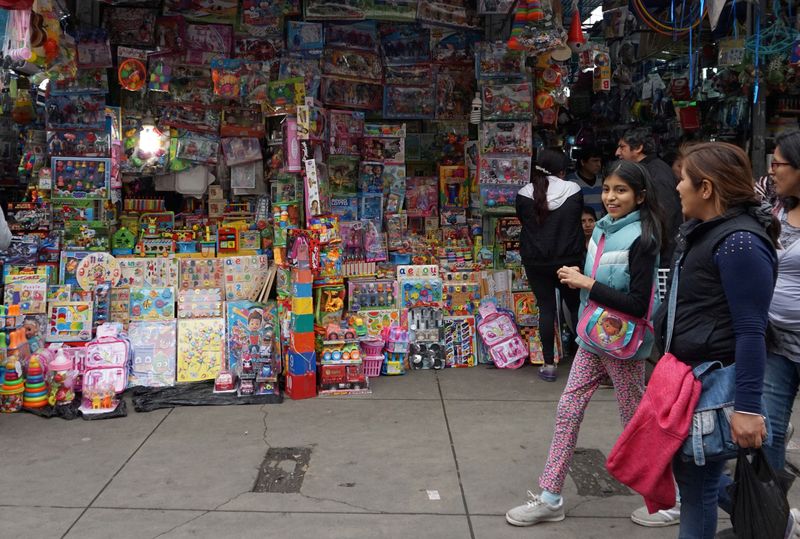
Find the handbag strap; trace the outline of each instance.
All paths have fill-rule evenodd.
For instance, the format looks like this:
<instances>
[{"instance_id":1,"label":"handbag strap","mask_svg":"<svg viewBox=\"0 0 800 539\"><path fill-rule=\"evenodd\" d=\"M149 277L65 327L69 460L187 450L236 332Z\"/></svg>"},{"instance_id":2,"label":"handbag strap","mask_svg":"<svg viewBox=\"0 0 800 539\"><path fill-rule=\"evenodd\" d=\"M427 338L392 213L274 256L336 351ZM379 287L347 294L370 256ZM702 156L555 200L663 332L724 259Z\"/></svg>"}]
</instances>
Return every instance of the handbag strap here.
<instances>
[{"instance_id":1,"label":"handbag strap","mask_svg":"<svg viewBox=\"0 0 800 539\"><path fill-rule=\"evenodd\" d=\"M602 233L598 243L596 251L594 257L592 273L591 278L595 279L598 268L602 254L604 249L605 239L605 233Z\"/></svg>"},{"instance_id":2,"label":"handbag strap","mask_svg":"<svg viewBox=\"0 0 800 539\"><path fill-rule=\"evenodd\" d=\"M667 333L666 338L665 353L669 353L671 344L674 327L678 287L679 281L680 265L684 256L682 255L678 257L672 270L672 282L670 287L668 299L667 324Z\"/></svg>"}]
</instances>

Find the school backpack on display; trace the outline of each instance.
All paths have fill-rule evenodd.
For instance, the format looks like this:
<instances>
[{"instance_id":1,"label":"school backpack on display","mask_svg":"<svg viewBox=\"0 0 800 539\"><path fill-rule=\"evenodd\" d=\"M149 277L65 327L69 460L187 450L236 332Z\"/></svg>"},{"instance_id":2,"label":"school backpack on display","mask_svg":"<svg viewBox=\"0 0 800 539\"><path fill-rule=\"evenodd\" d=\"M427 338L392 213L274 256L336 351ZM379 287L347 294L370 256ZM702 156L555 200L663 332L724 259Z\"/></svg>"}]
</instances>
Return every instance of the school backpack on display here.
<instances>
[{"instance_id":1,"label":"school backpack on display","mask_svg":"<svg viewBox=\"0 0 800 539\"><path fill-rule=\"evenodd\" d=\"M479 308L480 320L477 324L477 330L494 364L499 368L507 368L516 369L523 365L529 354L528 346L521 336L514 320L508 313L499 311L494 303L486 302Z\"/></svg>"}]
</instances>

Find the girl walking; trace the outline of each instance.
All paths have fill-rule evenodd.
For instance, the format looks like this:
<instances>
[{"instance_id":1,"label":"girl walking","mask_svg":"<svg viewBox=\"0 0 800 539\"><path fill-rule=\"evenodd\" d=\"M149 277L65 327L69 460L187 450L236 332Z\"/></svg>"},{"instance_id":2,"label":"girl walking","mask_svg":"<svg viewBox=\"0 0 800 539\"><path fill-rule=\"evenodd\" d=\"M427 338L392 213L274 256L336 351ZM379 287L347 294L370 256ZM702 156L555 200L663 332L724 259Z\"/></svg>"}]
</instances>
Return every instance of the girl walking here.
<instances>
[{"instance_id":1,"label":"girl walking","mask_svg":"<svg viewBox=\"0 0 800 539\"><path fill-rule=\"evenodd\" d=\"M613 309L633 319L645 319L654 299L654 286L663 239L663 220L659 207L652 196L652 183L647 169L637 163L621 161L603 181L602 200L608 214L597 222L589 247L583 273L576 266L559 268L558 275L560 282L580 291L582 313L589 300L606 308ZM516 526L527 526L543 522L561 521L565 518L564 506L561 494L571 462L585 410L593 394L605 377L609 376L613 382L623 425L630 421L643 395L645 371L644 359L650 356L653 338L649 330L633 359L617 359L579 338L579 350L575 357L566 387L558 403L554 434L544 471L539 479L541 494L528 493L530 498L527 503L509 510L506 515L507 522ZM613 337L615 325L610 320L605 329L609 342ZM594 258L602 250L596 265Z\"/></svg>"}]
</instances>

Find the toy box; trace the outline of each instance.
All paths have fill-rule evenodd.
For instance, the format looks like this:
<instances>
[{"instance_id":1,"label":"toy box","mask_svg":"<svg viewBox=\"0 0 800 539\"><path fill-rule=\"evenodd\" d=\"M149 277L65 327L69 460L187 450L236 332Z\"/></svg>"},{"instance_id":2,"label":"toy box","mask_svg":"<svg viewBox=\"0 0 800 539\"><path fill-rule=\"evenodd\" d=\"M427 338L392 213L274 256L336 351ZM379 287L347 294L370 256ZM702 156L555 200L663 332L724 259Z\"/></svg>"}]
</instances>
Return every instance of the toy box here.
<instances>
[{"instance_id":1,"label":"toy box","mask_svg":"<svg viewBox=\"0 0 800 539\"><path fill-rule=\"evenodd\" d=\"M130 386L162 387L173 386L175 382L176 370L176 320L149 322L137 321L130 324L128 328L128 334L133 351L133 356L129 381Z\"/></svg>"},{"instance_id":2,"label":"toy box","mask_svg":"<svg viewBox=\"0 0 800 539\"><path fill-rule=\"evenodd\" d=\"M481 156L479 163L479 182L481 185L496 184L509 184L521 187L530 182L531 162L531 157L516 156L500 157Z\"/></svg>"},{"instance_id":3,"label":"toy box","mask_svg":"<svg viewBox=\"0 0 800 539\"><path fill-rule=\"evenodd\" d=\"M189 382L215 379L224 363L225 357L225 322L223 318L211 318L207 319L188 319L178 320L177 367L177 382Z\"/></svg>"},{"instance_id":4,"label":"toy box","mask_svg":"<svg viewBox=\"0 0 800 539\"><path fill-rule=\"evenodd\" d=\"M51 302L48 307L48 325L46 337L47 342L60 342L89 341L92 336L93 303L89 301L78 301L76 302Z\"/></svg>"},{"instance_id":5,"label":"toy box","mask_svg":"<svg viewBox=\"0 0 800 539\"><path fill-rule=\"evenodd\" d=\"M343 285L324 285L316 288L314 292L315 298L315 322L323 326L341 321L344 309L345 289Z\"/></svg>"},{"instance_id":6,"label":"toy box","mask_svg":"<svg viewBox=\"0 0 800 539\"><path fill-rule=\"evenodd\" d=\"M519 326L532 327L538 327L539 321L539 311L536 299L532 292L513 292L514 310L516 321Z\"/></svg>"},{"instance_id":7,"label":"toy box","mask_svg":"<svg viewBox=\"0 0 800 539\"><path fill-rule=\"evenodd\" d=\"M448 367L471 367L477 365L477 358L476 325L474 316L446 316L443 321L443 343L445 358L445 362Z\"/></svg>"}]
</instances>

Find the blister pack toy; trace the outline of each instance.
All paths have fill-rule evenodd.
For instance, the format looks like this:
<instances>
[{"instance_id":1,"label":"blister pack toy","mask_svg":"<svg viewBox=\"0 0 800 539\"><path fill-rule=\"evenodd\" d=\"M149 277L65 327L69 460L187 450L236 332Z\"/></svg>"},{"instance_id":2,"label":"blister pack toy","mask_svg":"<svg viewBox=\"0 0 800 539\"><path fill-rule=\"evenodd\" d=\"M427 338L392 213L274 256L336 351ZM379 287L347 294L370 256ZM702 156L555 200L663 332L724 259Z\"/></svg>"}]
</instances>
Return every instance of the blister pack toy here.
<instances>
[{"instance_id":1,"label":"blister pack toy","mask_svg":"<svg viewBox=\"0 0 800 539\"><path fill-rule=\"evenodd\" d=\"M394 86L386 85L383 91L383 117L387 119L433 119L436 108L436 94L431 86Z\"/></svg>"},{"instance_id":2,"label":"blister pack toy","mask_svg":"<svg viewBox=\"0 0 800 539\"><path fill-rule=\"evenodd\" d=\"M481 185L488 184L512 184L520 187L528 183L530 179L531 158L519 156L497 157L481 156L479 163L479 182Z\"/></svg>"},{"instance_id":3,"label":"blister pack toy","mask_svg":"<svg viewBox=\"0 0 800 539\"><path fill-rule=\"evenodd\" d=\"M527 122L520 122L508 121L506 122L482 122L480 132L480 147L482 155L501 154L513 154L530 155L532 151L532 137L531 124Z\"/></svg>"},{"instance_id":4,"label":"blister pack toy","mask_svg":"<svg viewBox=\"0 0 800 539\"><path fill-rule=\"evenodd\" d=\"M486 84L482 88L483 120L509 120L530 118L532 110L532 91L531 84L526 82L517 84L493 85Z\"/></svg>"},{"instance_id":5,"label":"blister pack toy","mask_svg":"<svg viewBox=\"0 0 800 539\"><path fill-rule=\"evenodd\" d=\"M524 58L521 51L510 50L504 42L482 42L477 45L476 64L476 72L479 79L502 78L504 79L509 78L524 79Z\"/></svg>"},{"instance_id":6,"label":"blister pack toy","mask_svg":"<svg viewBox=\"0 0 800 539\"><path fill-rule=\"evenodd\" d=\"M397 285L396 281L389 279L379 279L361 280L351 279L348 284L348 305L349 311L354 312L365 310L396 309Z\"/></svg>"},{"instance_id":7,"label":"blister pack toy","mask_svg":"<svg viewBox=\"0 0 800 539\"><path fill-rule=\"evenodd\" d=\"M495 365L499 368L509 368L516 369L523 365L525 360L529 356L528 346L522 338L513 319L508 313L498 310L494 302L484 302L479 309L480 319L477 324L477 330Z\"/></svg>"}]
</instances>

